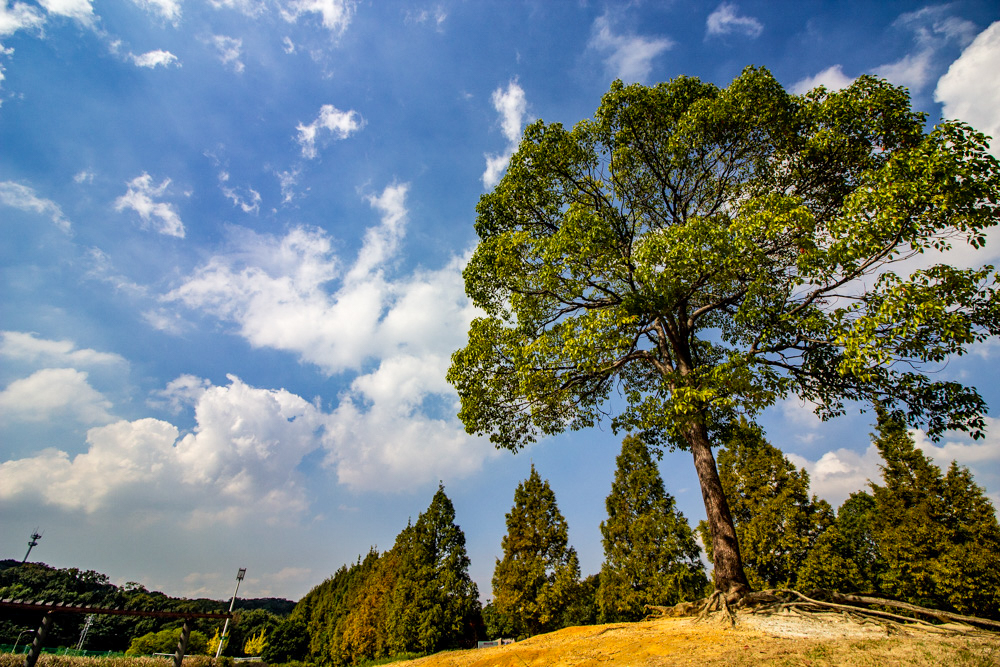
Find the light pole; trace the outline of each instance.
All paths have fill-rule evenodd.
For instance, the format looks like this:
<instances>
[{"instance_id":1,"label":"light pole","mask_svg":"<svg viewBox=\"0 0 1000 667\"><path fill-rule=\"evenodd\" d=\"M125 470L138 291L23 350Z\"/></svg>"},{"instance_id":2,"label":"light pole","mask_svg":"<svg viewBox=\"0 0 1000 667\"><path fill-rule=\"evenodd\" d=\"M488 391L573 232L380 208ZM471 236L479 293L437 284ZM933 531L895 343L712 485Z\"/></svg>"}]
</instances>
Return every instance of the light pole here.
<instances>
[{"instance_id":1,"label":"light pole","mask_svg":"<svg viewBox=\"0 0 1000 667\"><path fill-rule=\"evenodd\" d=\"M232 614L234 606L240 583L245 576L246 568L239 568L237 576L237 584L230 604L229 613ZM226 618L222 635L220 639L215 658L218 659L221 654L222 649L224 645L228 629L229 618Z\"/></svg>"},{"instance_id":2,"label":"light pole","mask_svg":"<svg viewBox=\"0 0 1000 667\"><path fill-rule=\"evenodd\" d=\"M27 629L22 631L21 631L16 640L11 652L12 654L16 653L16 649L21 637L25 634L30 634L36 631L32 629Z\"/></svg>"},{"instance_id":3,"label":"light pole","mask_svg":"<svg viewBox=\"0 0 1000 667\"><path fill-rule=\"evenodd\" d=\"M31 539L28 544L28 549L26 555L22 561L22 565L24 564L29 556L32 549L38 544L38 540L43 536L37 529L31 534Z\"/></svg>"}]
</instances>

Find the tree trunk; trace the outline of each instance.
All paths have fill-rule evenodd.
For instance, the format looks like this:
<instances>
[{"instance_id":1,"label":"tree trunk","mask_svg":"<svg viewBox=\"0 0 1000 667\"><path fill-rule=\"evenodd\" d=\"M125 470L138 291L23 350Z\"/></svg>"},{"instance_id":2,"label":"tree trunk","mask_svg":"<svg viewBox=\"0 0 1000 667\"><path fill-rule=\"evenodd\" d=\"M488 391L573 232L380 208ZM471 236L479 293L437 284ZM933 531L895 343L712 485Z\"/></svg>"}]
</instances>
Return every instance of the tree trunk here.
<instances>
[{"instance_id":1,"label":"tree trunk","mask_svg":"<svg viewBox=\"0 0 1000 667\"><path fill-rule=\"evenodd\" d=\"M685 430L684 434L692 452L705 506L708 524L711 531L715 586L717 591L727 595L742 595L751 591L744 570L738 542L731 513L723 489L704 423L694 419Z\"/></svg>"}]
</instances>

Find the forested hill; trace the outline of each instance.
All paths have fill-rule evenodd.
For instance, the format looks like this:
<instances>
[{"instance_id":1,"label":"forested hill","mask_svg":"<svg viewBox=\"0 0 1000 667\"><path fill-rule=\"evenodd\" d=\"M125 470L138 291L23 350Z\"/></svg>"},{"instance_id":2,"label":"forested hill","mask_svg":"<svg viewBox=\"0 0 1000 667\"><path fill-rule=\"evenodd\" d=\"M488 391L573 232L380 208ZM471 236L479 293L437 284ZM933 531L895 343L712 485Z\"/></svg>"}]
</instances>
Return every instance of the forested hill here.
<instances>
[{"instance_id":1,"label":"forested hill","mask_svg":"<svg viewBox=\"0 0 1000 667\"><path fill-rule=\"evenodd\" d=\"M19 599L133 609L173 611L219 612L228 610L229 600L175 598L158 591L150 591L138 583L131 582L118 586L112 583L107 575L94 571L75 568L54 568L42 563L25 563L8 559L0 561L0 599ZM170 620L121 616L103 616L96 619L88 634L87 647L97 650L125 650L132 638L173 625ZM234 608L246 614L252 612L281 617L289 615L296 602L278 598L238 599ZM4 610L0 615L0 643L12 644L23 630L36 628L38 619L34 615ZM76 644L85 619L84 615L66 615L58 619L48 643L53 646Z\"/></svg>"}]
</instances>

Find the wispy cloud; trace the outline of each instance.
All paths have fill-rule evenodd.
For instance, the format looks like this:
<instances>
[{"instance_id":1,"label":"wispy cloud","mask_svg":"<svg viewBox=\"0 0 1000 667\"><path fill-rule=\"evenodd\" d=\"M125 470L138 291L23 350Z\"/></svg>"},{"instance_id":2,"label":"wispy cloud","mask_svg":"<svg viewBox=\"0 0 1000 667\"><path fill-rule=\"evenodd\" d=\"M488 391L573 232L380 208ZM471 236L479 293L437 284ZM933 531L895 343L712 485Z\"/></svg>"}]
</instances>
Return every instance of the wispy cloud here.
<instances>
[{"instance_id":1,"label":"wispy cloud","mask_svg":"<svg viewBox=\"0 0 1000 667\"><path fill-rule=\"evenodd\" d=\"M6 357L9 361L15 361L48 366L89 366L126 363L124 358L116 354L101 352L89 348L79 349L72 340L52 340L41 338L36 334L28 332L4 331L0 333L0 356Z\"/></svg>"},{"instance_id":2,"label":"wispy cloud","mask_svg":"<svg viewBox=\"0 0 1000 667\"><path fill-rule=\"evenodd\" d=\"M154 50L140 55L130 54L131 61L138 66L152 69L158 66L167 67L173 64L179 65L179 61L175 55L167 51L161 50Z\"/></svg>"},{"instance_id":3,"label":"wispy cloud","mask_svg":"<svg viewBox=\"0 0 1000 667\"><path fill-rule=\"evenodd\" d=\"M895 62L885 64L874 69L875 74L888 80L897 85L906 86L915 91L921 91L944 66L940 61L940 53L943 48L953 43L965 48L973 39L977 31L975 24L961 18L949 14L950 9L949 5L926 6L918 11L903 14L892 24L895 28L912 33L914 42L914 50Z\"/></svg>"},{"instance_id":4,"label":"wispy cloud","mask_svg":"<svg viewBox=\"0 0 1000 667\"><path fill-rule=\"evenodd\" d=\"M717 7L708 17L706 21L706 36L720 36L734 34L742 34L754 39L762 34L764 27L760 21L753 17L739 15L739 10L737 4L724 2Z\"/></svg>"},{"instance_id":5,"label":"wispy cloud","mask_svg":"<svg viewBox=\"0 0 1000 667\"><path fill-rule=\"evenodd\" d=\"M361 129L364 125L364 121L355 110L342 111L329 104L321 106L319 114L315 120L308 124L299 123L296 128L298 132L298 142L302 148L302 155L308 159L314 159L317 155L316 144L320 130L328 131L336 139L345 139Z\"/></svg>"},{"instance_id":6,"label":"wispy cloud","mask_svg":"<svg viewBox=\"0 0 1000 667\"><path fill-rule=\"evenodd\" d=\"M434 26L437 31L441 32L448 15L446 11L442 5L437 5L433 9L411 10L406 11L404 19L406 23L419 25L426 24L430 24Z\"/></svg>"},{"instance_id":7,"label":"wispy cloud","mask_svg":"<svg viewBox=\"0 0 1000 667\"><path fill-rule=\"evenodd\" d=\"M324 27L331 31L334 35L339 36L345 31L353 16L356 3L352 0L289 0L281 11L286 21L291 22L297 21L301 16L311 14L318 14Z\"/></svg>"},{"instance_id":8,"label":"wispy cloud","mask_svg":"<svg viewBox=\"0 0 1000 667\"><path fill-rule=\"evenodd\" d=\"M176 210L172 204L160 201L153 201L165 194L172 181L168 178L163 180L160 185L154 187L152 177L146 172L127 183L127 193L116 199L114 206L118 212L130 209L138 213L145 225L162 234L181 238L185 238L185 228Z\"/></svg>"},{"instance_id":9,"label":"wispy cloud","mask_svg":"<svg viewBox=\"0 0 1000 667\"><path fill-rule=\"evenodd\" d=\"M255 214L259 212L262 199L260 193L249 186L241 188L235 188L228 185L230 178L229 172L223 171L219 173L220 188L226 198L233 202L233 205L238 207L246 213L251 213Z\"/></svg>"},{"instance_id":10,"label":"wispy cloud","mask_svg":"<svg viewBox=\"0 0 1000 667\"><path fill-rule=\"evenodd\" d=\"M652 38L635 35L622 35L615 32L607 15L595 19L589 44L589 48L606 54L605 65L614 77L629 82L644 82L651 72L653 59L674 46L673 40L663 37Z\"/></svg>"},{"instance_id":11,"label":"wispy cloud","mask_svg":"<svg viewBox=\"0 0 1000 667\"><path fill-rule=\"evenodd\" d=\"M241 59L242 45L242 39L221 35L212 35L209 41L216 49L223 65L229 66L237 73L243 73L245 66Z\"/></svg>"},{"instance_id":12,"label":"wispy cloud","mask_svg":"<svg viewBox=\"0 0 1000 667\"><path fill-rule=\"evenodd\" d=\"M228 9L235 10L249 17L257 17L264 13L266 9L264 0L209 0L210 4L217 9Z\"/></svg>"},{"instance_id":13,"label":"wispy cloud","mask_svg":"<svg viewBox=\"0 0 1000 667\"><path fill-rule=\"evenodd\" d=\"M527 107L525 92L518 84L516 80L511 80L505 88L497 88L493 93L491 99L494 109L498 112L501 130L507 141L507 145L503 154L486 154L486 168L482 176L483 185L488 189L494 187L500 180L521 138Z\"/></svg>"},{"instance_id":14,"label":"wispy cloud","mask_svg":"<svg viewBox=\"0 0 1000 667\"><path fill-rule=\"evenodd\" d=\"M39 197L31 187L9 181L0 182L0 204L26 211L30 211L49 216L53 223L65 232L69 232L71 225L64 215L59 205L50 200Z\"/></svg>"},{"instance_id":15,"label":"wispy cloud","mask_svg":"<svg viewBox=\"0 0 1000 667\"><path fill-rule=\"evenodd\" d=\"M178 23L181 16L181 3L177 0L132 0L135 4L141 7L145 10L175 25Z\"/></svg>"}]
</instances>

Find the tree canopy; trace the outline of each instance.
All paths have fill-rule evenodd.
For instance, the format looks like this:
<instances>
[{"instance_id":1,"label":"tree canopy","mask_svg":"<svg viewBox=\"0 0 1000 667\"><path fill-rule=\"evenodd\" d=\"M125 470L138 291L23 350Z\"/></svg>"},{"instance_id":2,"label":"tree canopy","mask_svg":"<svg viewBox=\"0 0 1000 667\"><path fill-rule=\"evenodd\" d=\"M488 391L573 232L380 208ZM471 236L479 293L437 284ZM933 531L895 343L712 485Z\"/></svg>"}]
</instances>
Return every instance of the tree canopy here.
<instances>
[{"instance_id":1,"label":"tree canopy","mask_svg":"<svg viewBox=\"0 0 1000 667\"><path fill-rule=\"evenodd\" d=\"M571 128L539 120L528 127L503 179L478 202L476 228L481 241L464 271L466 291L485 315L472 322L467 346L454 354L449 376L461 399L460 417L470 432L488 435L497 446L515 450L543 435L592 426L608 415L614 428L634 431L652 444L682 447L692 452L711 528L717 588L736 595L748 590L730 515L710 447L718 428L794 393L814 403L821 418L840 415L849 401L884 403L936 437L949 428L981 433L985 406L976 389L927 375L928 368L1000 329L993 268L963 269L944 263L909 271L902 262L963 242L979 248L998 219L1000 165L987 152L987 137L960 122L944 122L925 132L923 114L912 111L907 90L865 75L843 90L791 95L764 69L748 68L725 89L688 76L652 86L613 84L594 116Z\"/></svg>"}]
</instances>

